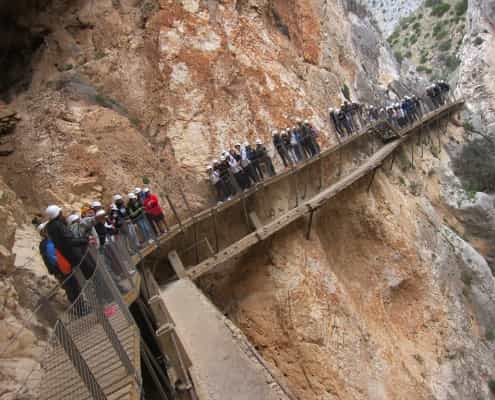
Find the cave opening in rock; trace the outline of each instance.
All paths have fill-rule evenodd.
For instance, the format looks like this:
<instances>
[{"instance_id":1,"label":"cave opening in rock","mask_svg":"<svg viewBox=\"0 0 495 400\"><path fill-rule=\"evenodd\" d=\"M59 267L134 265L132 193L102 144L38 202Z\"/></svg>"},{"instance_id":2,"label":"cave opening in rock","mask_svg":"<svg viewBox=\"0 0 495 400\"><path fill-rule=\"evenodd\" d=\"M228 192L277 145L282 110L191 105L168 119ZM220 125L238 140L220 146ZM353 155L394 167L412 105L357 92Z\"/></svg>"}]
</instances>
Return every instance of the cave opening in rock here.
<instances>
[{"instance_id":1,"label":"cave opening in rock","mask_svg":"<svg viewBox=\"0 0 495 400\"><path fill-rule=\"evenodd\" d=\"M0 72L0 99L6 102L10 102L13 95L22 91L26 90L29 86L33 72L32 61L43 43L48 30L36 22L36 15L46 7L49 2L38 0L21 0L14 2L4 2L0 3Z\"/></svg>"}]
</instances>

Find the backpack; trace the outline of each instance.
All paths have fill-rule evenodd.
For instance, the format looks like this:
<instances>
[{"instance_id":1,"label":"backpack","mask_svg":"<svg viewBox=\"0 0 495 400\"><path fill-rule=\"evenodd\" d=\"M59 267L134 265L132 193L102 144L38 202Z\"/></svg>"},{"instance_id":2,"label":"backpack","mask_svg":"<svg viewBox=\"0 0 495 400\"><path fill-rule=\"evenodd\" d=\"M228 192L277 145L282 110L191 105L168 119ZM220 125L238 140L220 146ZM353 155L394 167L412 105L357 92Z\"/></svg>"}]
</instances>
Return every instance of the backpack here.
<instances>
[{"instance_id":1,"label":"backpack","mask_svg":"<svg viewBox=\"0 0 495 400\"><path fill-rule=\"evenodd\" d=\"M72 267L70 263L63 255L58 249L55 249L57 261L60 272L61 272L65 275L69 275L72 271Z\"/></svg>"}]
</instances>

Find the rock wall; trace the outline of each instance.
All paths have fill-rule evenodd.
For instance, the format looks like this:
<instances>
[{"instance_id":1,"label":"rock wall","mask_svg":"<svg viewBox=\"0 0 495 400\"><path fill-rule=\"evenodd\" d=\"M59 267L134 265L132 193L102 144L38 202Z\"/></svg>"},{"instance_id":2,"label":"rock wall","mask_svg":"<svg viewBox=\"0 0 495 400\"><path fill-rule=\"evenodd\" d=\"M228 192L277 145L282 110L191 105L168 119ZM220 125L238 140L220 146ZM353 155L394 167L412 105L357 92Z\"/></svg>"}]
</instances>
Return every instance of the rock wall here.
<instances>
[{"instance_id":1,"label":"rock wall","mask_svg":"<svg viewBox=\"0 0 495 400\"><path fill-rule=\"evenodd\" d=\"M17 326L26 325L26 339L0 355L1 399L12 398L40 356L47 330L42 316L29 317L35 288L48 289L54 284L44 274L37 252L36 233L29 226L30 217L51 202L62 204L67 211L78 208L82 202L100 198L106 203L116 191L125 193L149 178L153 189L161 195L169 194L182 212L186 211L178 189L183 188L195 210L211 203L212 194L202 171L219 152L239 141L270 138L271 128L292 125L295 117L308 117L322 131L322 145L331 145L335 139L327 124L325 109L342 101L342 88L347 84L353 98L371 102L395 97L409 88L420 91L423 83L413 75L399 81L398 65L368 19L348 12L342 3L329 0L98 0L54 1L22 20L25 27L43 33L43 40L26 62L33 68L24 92L7 90L20 119L10 140L14 150L0 165L1 184L0 211L9 223L0 235L3 291L1 337L14 337ZM224 277L208 290L212 297L239 325L269 362L285 374L289 385L302 399L452 399L478 398L489 393L486 384L493 374L492 344L487 340L493 327L493 281L484 259L460 237L465 233L462 222L449 203L452 194L463 196L450 172L448 155L436 148L418 170L408 169L405 161L388 177L381 172L370 196L358 185L321 211L311 242L304 241L300 226L292 226L261 251L243 260L237 275ZM490 68L478 64L467 46L460 86L486 111L491 108L490 91L477 92L477 73L486 71L488 89ZM444 145L463 141L461 129L450 127ZM471 1L472 26L485 18ZM32 259L33 269L25 269L25 258ZM489 42L483 55L490 65Z\"/></svg>"},{"instance_id":2,"label":"rock wall","mask_svg":"<svg viewBox=\"0 0 495 400\"><path fill-rule=\"evenodd\" d=\"M211 277L202 284L213 300L247 335L264 357L284 374L299 399L476 399L491 396L487 384L494 371L492 332L495 317L491 305L495 299L494 279L485 259L450 226L453 219L442 192L443 173L448 169L449 157L445 151L437 152L437 135L432 136L433 141L425 143L423 160L416 138L400 152L392 171L388 162L377 176L371 192L367 193L368 179L363 179L318 212L310 241L305 238L307 228L305 222L289 227L264 246L260 246L241 259L235 267ZM450 127L448 133L440 139L445 144L462 135L462 129ZM410 146L414 143L415 165L411 169Z\"/></svg>"},{"instance_id":3,"label":"rock wall","mask_svg":"<svg viewBox=\"0 0 495 400\"><path fill-rule=\"evenodd\" d=\"M424 2L424 0L365 0L363 2L372 13L380 29L383 33L385 37L388 37L398 25L402 19L408 16L418 9Z\"/></svg>"}]
</instances>

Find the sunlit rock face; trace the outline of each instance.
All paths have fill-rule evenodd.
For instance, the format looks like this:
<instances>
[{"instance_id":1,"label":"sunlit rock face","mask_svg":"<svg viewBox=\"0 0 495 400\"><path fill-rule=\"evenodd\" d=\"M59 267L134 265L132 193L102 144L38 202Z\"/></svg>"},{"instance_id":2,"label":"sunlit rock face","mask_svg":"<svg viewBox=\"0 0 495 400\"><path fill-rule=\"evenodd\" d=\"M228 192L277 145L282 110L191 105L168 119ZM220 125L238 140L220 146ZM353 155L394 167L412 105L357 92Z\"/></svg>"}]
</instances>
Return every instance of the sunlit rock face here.
<instances>
[{"instance_id":1,"label":"sunlit rock face","mask_svg":"<svg viewBox=\"0 0 495 400\"><path fill-rule=\"evenodd\" d=\"M204 172L206 164L237 142L259 138L269 143L273 128L293 125L296 117L309 118L320 130L323 147L336 142L327 120L327 108L342 103L345 85L353 99L372 103L394 98L410 89L420 91L424 83L415 76L400 77L397 63L368 18L349 12L348 4L329 0L289 0L75 1L56 0L22 23L43 34L43 44L27 60L32 68L28 86L15 91L10 105L20 117L12 137L13 153L0 164L0 215L6 223L0 235L0 254L2 281L0 338L12 337L21 325L27 328L20 341L0 358L1 395L10 399L39 360L48 331L42 315L27 323L34 289L48 290L52 285L37 255L37 234L28 222L49 203L62 204L67 213L96 198L108 202L117 191L124 194L148 178L155 193L171 195L181 213L187 212L178 189L182 188L195 211L212 203L212 193ZM493 281L480 245L466 243L454 206L459 184L451 175L449 154L431 150L432 143L415 169L406 169L407 151L393 170L380 172L370 193L366 192L367 182L361 182L318 212L310 242L305 239L305 225L294 224L256 252L240 260L237 272L215 277L205 288L214 301L239 326L274 369L280 370L290 388L302 399L474 399L488 396L487 382L494 373L492 343L486 340L493 324ZM475 7L485 2L471 1L472 30L487 38L481 50L464 48L460 85L480 106L482 118L491 121L491 21ZM485 221L480 210L490 210L490 199L479 195L474 203L458 203L466 209L466 220ZM461 128L452 126L441 139L444 144L462 140ZM483 88L476 90L483 75Z\"/></svg>"}]
</instances>

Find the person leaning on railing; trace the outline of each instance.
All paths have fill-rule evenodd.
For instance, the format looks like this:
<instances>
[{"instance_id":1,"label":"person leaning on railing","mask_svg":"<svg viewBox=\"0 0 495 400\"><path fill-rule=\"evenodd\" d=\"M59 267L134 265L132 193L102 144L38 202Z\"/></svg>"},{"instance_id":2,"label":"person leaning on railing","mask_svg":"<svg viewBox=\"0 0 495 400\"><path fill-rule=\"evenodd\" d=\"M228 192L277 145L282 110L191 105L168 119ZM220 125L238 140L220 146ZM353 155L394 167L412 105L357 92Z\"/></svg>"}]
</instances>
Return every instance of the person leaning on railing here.
<instances>
[{"instance_id":1,"label":"person leaning on railing","mask_svg":"<svg viewBox=\"0 0 495 400\"><path fill-rule=\"evenodd\" d=\"M76 300L80 291L79 286L74 276L68 276L73 271L69 270L63 271L63 264L66 260L61 260L60 252L58 253L54 243L48 236L46 229L47 222L39 224L37 228L42 238L39 247L40 254L47 269L49 274L55 277L65 291L68 300L71 304Z\"/></svg>"},{"instance_id":2,"label":"person leaning on railing","mask_svg":"<svg viewBox=\"0 0 495 400\"><path fill-rule=\"evenodd\" d=\"M89 257L85 257L91 240L83 237L79 238L75 237L74 235L67 225L61 208L55 205L51 205L44 211L49 221L46 226L46 230L49 237L53 242L55 246L73 267L79 266L86 279L89 279L92 275L96 266Z\"/></svg>"}]
</instances>

